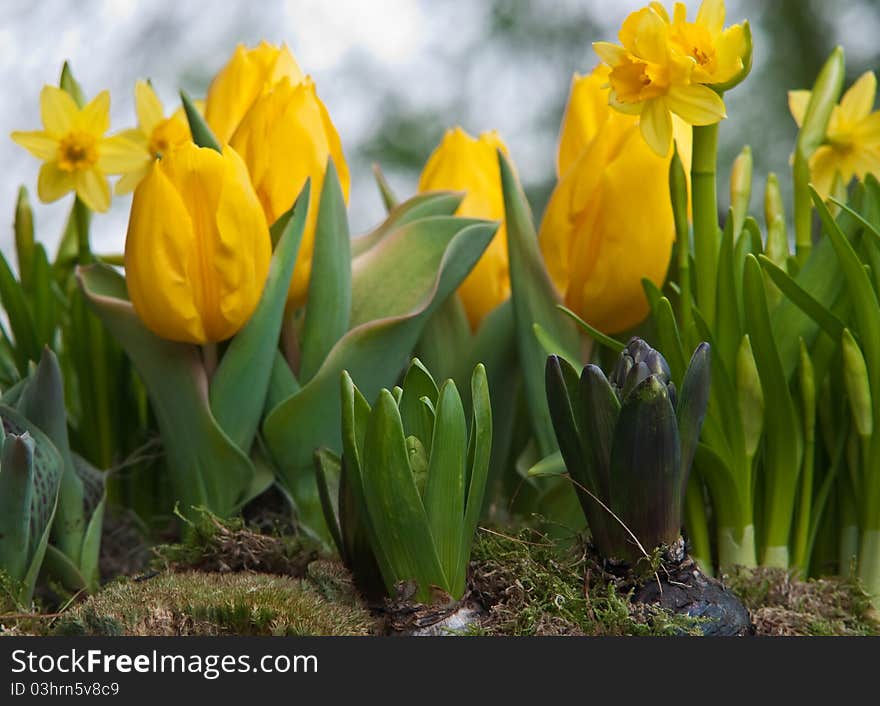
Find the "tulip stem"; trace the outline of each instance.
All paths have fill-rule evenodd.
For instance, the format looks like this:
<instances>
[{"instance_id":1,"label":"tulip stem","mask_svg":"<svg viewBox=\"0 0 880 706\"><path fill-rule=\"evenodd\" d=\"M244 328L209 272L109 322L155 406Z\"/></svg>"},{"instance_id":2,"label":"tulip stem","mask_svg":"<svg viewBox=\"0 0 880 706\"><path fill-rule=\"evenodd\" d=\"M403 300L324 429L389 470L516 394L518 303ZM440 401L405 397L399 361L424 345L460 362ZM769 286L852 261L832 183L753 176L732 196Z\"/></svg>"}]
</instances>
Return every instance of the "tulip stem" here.
<instances>
[{"instance_id":1,"label":"tulip stem","mask_svg":"<svg viewBox=\"0 0 880 706\"><path fill-rule=\"evenodd\" d=\"M209 342L202 345L202 352L203 362L207 378L209 382L213 377L218 365L218 358L217 343Z\"/></svg>"},{"instance_id":2,"label":"tulip stem","mask_svg":"<svg viewBox=\"0 0 880 706\"><path fill-rule=\"evenodd\" d=\"M711 330L714 322L715 311L717 264L719 244L716 173L718 124L693 127L693 145L691 175L693 197L692 201L694 232L694 251L697 279L697 297L700 310Z\"/></svg>"}]
</instances>

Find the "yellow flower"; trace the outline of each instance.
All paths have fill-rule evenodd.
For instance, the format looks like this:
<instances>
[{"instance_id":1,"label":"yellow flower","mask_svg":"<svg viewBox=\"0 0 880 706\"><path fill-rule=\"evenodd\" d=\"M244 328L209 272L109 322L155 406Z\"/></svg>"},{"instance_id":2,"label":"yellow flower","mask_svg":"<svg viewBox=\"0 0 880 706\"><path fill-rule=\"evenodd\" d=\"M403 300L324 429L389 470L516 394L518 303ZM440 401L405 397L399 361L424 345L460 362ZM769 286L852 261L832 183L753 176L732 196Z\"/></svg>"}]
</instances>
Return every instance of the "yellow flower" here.
<instances>
[{"instance_id":1,"label":"yellow flower","mask_svg":"<svg viewBox=\"0 0 880 706\"><path fill-rule=\"evenodd\" d=\"M191 135L184 111L180 108L168 118L164 118L164 110L161 102L149 83L145 81L137 81L135 85L135 103L138 127L118 133L118 137L132 143L133 149L140 150L142 157L140 164L123 175L116 185L115 191L118 195L131 192L146 175L153 161L160 158L172 148L191 140Z\"/></svg>"},{"instance_id":2,"label":"yellow flower","mask_svg":"<svg viewBox=\"0 0 880 706\"><path fill-rule=\"evenodd\" d=\"M876 91L876 77L872 71L863 73L844 94L839 104L833 108L825 136L825 143L817 149L810 158L809 165L814 188L825 198L831 193L838 174L843 186L847 185L854 176L861 180L869 173L880 175L880 110L872 112ZM801 126L811 95L810 90L789 91L789 106L796 123Z\"/></svg>"},{"instance_id":3,"label":"yellow flower","mask_svg":"<svg viewBox=\"0 0 880 706\"><path fill-rule=\"evenodd\" d=\"M228 62L213 79L206 97L205 118L220 143L228 142L246 113L258 98L268 92L282 79L286 78L294 85L305 78L286 44L275 46L263 41L257 47L249 49L240 43Z\"/></svg>"},{"instance_id":4,"label":"yellow flower","mask_svg":"<svg viewBox=\"0 0 880 706\"><path fill-rule=\"evenodd\" d=\"M251 180L264 210L267 222L272 223L292 206L307 178L312 179L308 214L291 285L288 301L294 305L303 304L307 294L320 196L328 159L332 159L347 203L349 194L350 176L338 134L325 107L316 94L314 83L309 78L295 85L285 77L270 91L257 100L233 135L230 144L241 156L248 168Z\"/></svg>"},{"instance_id":5,"label":"yellow flower","mask_svg":"<svg viewBox=\"0 0 880 706\"><path fill-rule=\"evenodd\" d=\"M461 127L449 130L426 164L419 182L419 191L450 190L467 192L457 211L457 215L503 221L504 207L497 153L498 148L507 153L507 148L495 131L482 133L479 138L472 138ZM458 292L472 328L476 329L484 317L510 295L510 288L506 231L503 222L492 241L474 268L459 287Z\"/></svg>"},{"instance_id":6,"label":"yellow flower","mask_svg":"<svg viewBox=\"0 0 880 706\"><path fill-rule=\"evenodd\" d=\"M623 23L619 36L622 46L598 41L592 45L602 61L610 67L609 82L611 89L609 100L612 106L621 112L640 115L639 128L645 140L658 155L668 154L673 132L672 112L691 125L704 125L713 124L726 117L723 101L718 94L709 87L693 82L693 73L696 63L692 57L683 55L675 50L670 39L670 25L664 9L655 2L650 6L630 14Z\"/></svg>"},{"instance_id":7,"label":"yellow flower","mask_svg":"<svg viewBox=\"0 0 880 706\"><path fill-rule=\"evenodd\" d=\"M171 150L153 164L134 194L125 249L125 266L128 291L135 310L146 326L158 335L170 340L200 344L225 340L233 335L246 323L258 303L267 277L271 252L270 237L264 215L241 158L228 145L221 154L212 149L186 143Z\"/></svg>"},{"instance_id":8,"label":"yellow flower","mask_svg":"<svg viewBox=\"0 0 880 706\"><path fill-rule=\"evenodd\" d=\"M561 131L558 159L558 183L551 196L539 231L539 244L551 278L567 305L593 326L612 334L627 330L645 318L649 309L641 282L645 276L660 287L665 278L675 234L667 176L672 152L661 158L641 139L637 118L609 109L607 97L608 69L602 65L587 76L575 76ZM676 118L673 128L678 149L686 169L690 166L691 140L687 125Z\"/></svg>"},{"instance_id":9,"label":"yellow flower","mask_svg":"<svg viewBox=\"0 0 880 706\"><path fill-rule=\"evenodd\" d=\"M748 69L749 39L744 25L736 24L724 29L725 9L724 0L702 0L695 22L688 22L686 18L687 10L684 3L675 2L673 19L669 31L669 38L674 50L693 59L695 63L691 77L693 83L716 85L728 84ZM654 3L655 11L665 17L665 9L658 3Z\"/></svg>"},{"instance_id":10,"label":"yellow flower","mask_svg":"<svg viewBox=\"0 0 880 706\"><path fill-rule=\"evenodd\" d=\"M106 175L127 172L141 157L128 141L115 136L108 138L110 95L104 90L81 110L69 94L57 87L45 85L40 96L41 117L44 127L42 131L16 131L11 134L12 139L43 162L38 179L38 195L42 202L52 202L72 191L93 211L106 212L110 204L110 188Z\"/></svg>"}]
</instances>

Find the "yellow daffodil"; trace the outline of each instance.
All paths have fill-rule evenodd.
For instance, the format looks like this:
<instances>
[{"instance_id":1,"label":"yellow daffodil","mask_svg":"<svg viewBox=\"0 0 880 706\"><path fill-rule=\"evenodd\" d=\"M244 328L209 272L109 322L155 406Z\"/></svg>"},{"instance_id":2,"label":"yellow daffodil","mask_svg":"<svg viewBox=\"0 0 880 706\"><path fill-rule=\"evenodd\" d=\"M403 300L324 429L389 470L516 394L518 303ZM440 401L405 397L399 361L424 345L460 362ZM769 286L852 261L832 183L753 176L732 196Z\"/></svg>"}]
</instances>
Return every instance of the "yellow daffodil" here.
<instances>
[{"instance_id":1,"label":"yellow daffodil","mask_svg":"<svg viewBox=\"0 0 880 706\"><path fill-rule=\"evenodd\" d=\"M250 176L268 222L272 223L292 206L307 178L311 178L311 193L307 220L295 268L288 300L292 305L300 305L306 300L320 196L328 159L332 159L338 174L346 202L349 196L350 176L338 134L323 103L317 96L314 84L309 78L296 84L283 77L270 92L258 98L233 135L230 144L241 156L248 168Z\"/></svg>"},{"instance_id":2,"label":"yellow daffodil","mask_svg":"<svg viewBox=\"0 0 880 706\"><path fill-rule=\"evenodd\" d=\"M249 319L259 300L267 277L271 253L271 243L266 220L241 158L228 145L221 153L186 142L155 160L134 194L125 249L126 284L134 309L146 326L159 336L170 340L201 344L225 340L235 334Z\"/></svg>"},{"instance_id":3,"label":"yellow daffodil","mask_svg":"<svg viewBox=\"0 0 880 706\"><path fill-rule=\"evenodd\" d=\"M483 133L477 138L472 137L459 127L448 131L426 164L419 182L419 191L444 190L464 191L465 196L457 211L457 215L503 221L504 207L497 153L498 148L507 153L506 147L496 132ZM484 317L510 295L506 232L503 222L492 241L472 271L459 287L458 292L472 328L476 329Z\"/></svg>"},{"instance_id":4,"label":"yellow daffodil","mask_svg":"<svg viewBox=\"0 0 880 706\"><path fill-rule=\"evenodd\" d=\"M162 104L152 87L145 81L137 81L135 85L135 103L138 127L120 132L117 137L127 140L141 152L143 158L138 166L123 175L116 185L115 191L118 195L131 192L146 175L152 162L160 158L172 148L191 140L191 133L182 107L166 119Z\"/></svg>"},{"instance_id":5,"label":"yellow daffodil","mask_svg":"<svg viewBox=\"0 0 880 706\"><path fill-rule=\"evenodd\" d=\"M303 80L304 76L296 61L285 44L277 47L263 40L256 48L249 48L239 44L229 61L217 74L210 85L206 98L205 118L220 143L228 142L246 113L257 99L269 91L282 79L288 79L293 86Z\"/></svg>"},{"instance_id":6,"label":"yellow daffodil","mask_svg":"<svg viewBox=\"0 0 880 706\"><path fill-rule=\"evenodd\" d=\"M645 318L649 308L641 282L645 276L660 287L665 278L675 234L668 179L671 150L661 158L641 138L637 118L611 109L608 104L608 67L600 66L588 76L575 76L561 130L558 159L558 183L551 196L539 231L539 243L550 275L566 305L599 330L612 334L627 330ZM690 167L691 133L684 122L675 118L673 128L678 149L686 168Z\"/></svg>"},{"instance_id":7,"label":"yellow daffodil","mask_svg":"<svg viewBox=\"0 0 880 706\"><path fill-rule=\"evenodd\" d=\"M40 96L41 117L44 127L42 131L13 132L11 138L43 162L38 179L38 196L44 202L52 202L73 191L93 211L105 212L109 207L111 195L107 174L124 173L137 164L141 157L138 150L128 141L117 136L108 137L110 97L108 91L103 91L81 109L68 93L57 87L45 85Z\"/></svg>"},{"instance_id":8,"label":"yellow daffodil","mask_svg":"<svg viewBox=\"0 0 880 706\"><path fill-rule=\"evenodd\" d=\"M746 25L740 23L724 29L725 9L724 0L703 0L693 23L686 20L687 10L684 3L677 2L674 6L673 17L669 30L669 39L675 51L693 59L695 63L691 77L693 83L714 85L727 85L748 71L750 59L749 35ZM665 10L659 3L652 3L652 7L668 21Z\"/></svg>"},{"instance_id":9,"label":"yellow daffodil","mask_svg":"<svg viewBox=\"0 0 880 706\"><path fill-rule=\"evenodd\" d=\"M876 78L873 72L868 71L861 75L857 80L844 94L839 104L833 108L825 136L825 143L816 150L810 158L809 163L812 181L816 189L824 198L830 194L838 177L844 188L854 176L861 180L869 173L880 175L880 110L872 111L876 93ZM793 117L800 128L810 99L811 91L789 91L789 106Z\"/></svg>"},{"instance_id":10,"label":"yellow daffodil","mask_svg":"<svg viewBox=\"0 0 880 706\"><path fill-rule=\"evenodd\" d=\"M668 153L673 134L672 113L676 114L690 125L706 125L713 124L726 117L723 101L717 93L707 86L694 82L693 74L696 63L692 57L678 53L670 40L670 24L664 10L655 3L629 15L623 23L619 36L622 46L604 42L595 42L593 47L603 62L609 66L610 104L620 112L640 115L639 128L644 139L659 156Z\"/></svg>"}]
</instances>

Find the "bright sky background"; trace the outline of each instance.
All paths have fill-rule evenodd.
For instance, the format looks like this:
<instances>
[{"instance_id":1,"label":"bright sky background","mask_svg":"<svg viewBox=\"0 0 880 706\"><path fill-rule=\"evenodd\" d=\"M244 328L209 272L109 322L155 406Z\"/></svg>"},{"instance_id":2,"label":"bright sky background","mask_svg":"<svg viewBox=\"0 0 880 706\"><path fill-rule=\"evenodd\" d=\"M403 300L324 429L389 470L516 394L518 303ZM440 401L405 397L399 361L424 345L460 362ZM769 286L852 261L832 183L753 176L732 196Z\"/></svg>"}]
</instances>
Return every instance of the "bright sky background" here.
<instances>
[{"instance_id":1,"label":"bright sky background","mask_svg":"<svg viewBox=\"0 0 880 706\"><path fill-rule=\"evenodd\" d=\"M561 15L583 6L594 7L608 29L602 36L584 36L584 50L577 65L554 70L517 60L516 46L503 54L486 52L473 57L473 68L464 75L456 73L454 60L487 31L489 3L462 0L217 0L149 0L4 0L0 5L0 236L0 249L10 250L13 207L19 184L27 185L35 205L38 237L54 249L72 197L47 205L36 202L37 161L7 138L12 129L40 129L38 98L43 83L56 83L63 60L68 59L89 97L106 88L112 92L112 131L134 126L133 86L136 79L149 77L166 105L176 104L178 87L199 95L239 41L252 45L262 39L288 43L304 70L314 78L350 156L372 131L388 86L405 87L405 101L427 112L458 97L468 109L449 121L463 121L471 133L497 128L508 144L525 182L540 180L553 172L556 133L534 130L535 119L547 96L567 87L573 70L588 71L597 63L589 44L596 39L611 39L626 13L645 4L643 0L546 0L532 4ZM351 215L353 233L363 232L380 220L382 209L367 163L352 162L353 176ZM110 214L95 216L92 239L98 252L122 251L130 197L115 199ZM845 40L849 57L875 42L877 27L865 19L866 3L840 2L840 26L848 28ZM759 11L757 0L728 0L728 17L735 22ZM396 180L391 172L392 182L402 197L413 193L415 182ZM773 40L756 29L756 47ZM760 51L756 49L756 68L761 63ZM689 2L691 14L698 2ZM745 93L733 101L748 100ZM784 162L772 167L783 171Z\"/></svg>"}]
</instances>

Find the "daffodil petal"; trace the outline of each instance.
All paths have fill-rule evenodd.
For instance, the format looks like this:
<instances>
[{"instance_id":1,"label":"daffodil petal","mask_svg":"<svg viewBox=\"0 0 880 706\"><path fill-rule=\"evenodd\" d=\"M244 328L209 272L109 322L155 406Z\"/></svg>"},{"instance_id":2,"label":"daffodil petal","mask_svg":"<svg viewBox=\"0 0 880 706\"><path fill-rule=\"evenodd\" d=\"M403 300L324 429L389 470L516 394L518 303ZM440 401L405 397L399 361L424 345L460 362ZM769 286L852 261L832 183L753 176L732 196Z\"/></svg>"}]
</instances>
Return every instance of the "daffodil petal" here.
<instances>
[{"instance_id":1,"label":"daffodil petal","mask_svg":"<svg viewBox=\"0 0 880 706\"><path fill-rule=\"evenodd\" d=\"M41 118L47 132L53 135L61 136L69 132L73 127L79 110L73 98L65 91L55 86L47 85L41 90L40 101Z\"/></svg>"},{"instance_id":2,"label":"daffodil petal","mask_svg":"<svg viewBox=\"0 0 880 706\"><path fill-rule=\"evenodd\" d=\"M654 11L664 22L669 23L670 19L665 7L664 7L662 3L654 1L649 3L650 9ZM677 11L679 5L684 5L681 3L676 3L675 10Z\"/></svg>"},{"instance_id":3,"label":"daffodil petal","mask_svg":"<svg viewBox=\"0 0 880 706\"><path fill-rule=\"evenodd\" d=\"M839 169L840 161L831 146L823 145L816 150L809 161L811 182L816 190L823 199L828 197ZM848 182L852 175L842 174L843 182Z\"/></svg>"},{"instance_id":4,"label":"daffodil petal","mask_svg":"<svg viewBox=\"0 0 880 706\"><path fill-rule=\"evenodd\" d=\"M115 195L123 195L133 192L137 187L142 179L148 174L150 167L150 162L145 162L142 168L128 172L121 177L116 183L114 190Z\"/></svg>"},{"instance_id":5,"label":"daffodil petal","mask_svg":"<svg viewBox=\"0 0 880 706\"><path fill-rule=\"evenodd\" d=\"M154 90L147 81L140 80L135 83L135 108L139 127L146 134L150 134L156 126L164 117L162 105Z\"/></svg>"},{"instance_id":6,"label":"daffodil petal","mask_svg":"<svg viewBox=\"0 0 880 706\"><path fill-rule=\"evenodd\" d=\"M645 102L640 121L640 132L647 143L656 154L664 156L668 153L673 131L671 115L668 108L662 99L656 99Z\"/></svg>"},{"instance_id":7,"label":"daffodil petal","mask_svg":"<svg viewBox=\"0 0 880 706\"><path fill-rule=\"evenodd\" d=\"M50 161L56 159L58 150L58 141L50 136L45 131L16 131L11 134L11 139L21 146L28 150L32 155L43 161Z\"/></svg>"},{"instance_id":8,"label":"daffodil petal","mask_svg":"<svg viewBox=\"0 0 880 706\"><path fill-rule=\"evenodd\" d=\"M788 92L788 104L790 112L798 127L802 125L811 96L811 91L807 90L793 90Z\"/></svg>"},{"instance_id":9,"label":"daffodil petal","mask_svg":"<svg viewBox=\"0 0 880 706\"><path fill-rule=\"evenodd\" d=\"M110 96L109 92L105 90L100 93L82 109L76 121L77 127L97 137L101 137L108 131L110 124L110 118L109 114L110 106Z\"/></svg>"},{"instance_id":10,"label":"daffodil petal","mask_svg":"<svg viewBox=\"0 0 880 706\"><path fill-rule=\"evenodd\" d=\"M625 60L628 56L628 52L622 47L609 42L593 42L592 46L594 50L599 57L601 61L610 66L613 66Z\"/></svg>"},{"instance_id":11,"label":"daffodil petal","mask_svg":"<svg viewBox=\"0 0 880 706\"><path fill-rule=\"evenodd\" d=\"M705 26L713 36L720 34L723 28L725 17L725 9L724 0L703 0L697 13L696 22Z\"/></svg>"},{"instance_id":12,"label":"daffodil petal","mask_svg":"<svg viewBox=\"0 0 880 706\"><path fill-rule=\"evenodd\" d=\"M56 162L46 162L41 166L38 177L38 195L41 201L48 203L55 201L62 197L74 189L74 181L72 173L59 169Z\"/></svg>"},{"instance_id":13,"label":"daffodil petal","mask_svg":"<svg viewBox=\"0 0 880 706\"><path fill-rule=\"evenodd\" d=\"M716 123L726 117L725 106L720 96L711 89L702 85L690 85L688 86L673 86L666 97L666 103L670 109L691 125L708 125Z\"/></svg>"},{"instance_id":14,"label":"daffodil petal","mask_svg":"<svg viewBox=\"0 0 880 706\"><path fill-rule=\"evenodd\" d=\"M643 13L639 21L638 30L635 35L634 52L639 58L655 63L661 64L665 63L669 53L668 42L667 24L654 12L649 10Z\"/></svg>"},{"instance_id":15,"label":"daffodil petal","mask_svg":"<svg viewBox=\"0 0 880 706\"><path fill-rule=\"evenodd\" d=\"M839 105L843 119L848 122L856 122L862 120L870 114L873 107L876 93L876 77L872 71L865 71L844 94Z\"/></svg>"},{"instance_id":16,"label":"daffodil petal","mask_svg":"<svg viewBox=\"0 0 880 706\"><path fill-rule=\"evenodd\" d=\"M854 130L854 139L865 146L866 150L875 150L880 151L880 111L876 111L861 121L859 123Z\"/></svg>"},{"instance_id":17,"label":"daffodil petal","mask_svg":"<svg viewBox=\"0 0 880 706\"><path fill-rule=\"evenodd\" d=\"M143 143L139 144L121 133L101 141L99 149L99 157L98 166L100 170L110 174L123 174L130 171L139 169L152 160L151 156Z\"/></svg>"},{"instance_id":18,"label":"daffodil petal","mask_svg":"<svg viewBox=\"0 0 880 706\"><path fill-rule=\"evenodd\" d=\"M97 212L105 212L109 209L111 196L110 188L107 178L98 169L89 169L76 172L74 178L75 186L77 194L90 209Z\"/></svg>"},{"instance_id":19,"label":"daffodil petal","mask_svg":"<svg viewBox=\"0 0 880 706\"><path fill-rule=\"evenodd\" d=\"M687 8L684 2L677 2L674 4L673 15L673 23L678 24L685 23L687 20Z\"/></svg>"}]
</instances>

